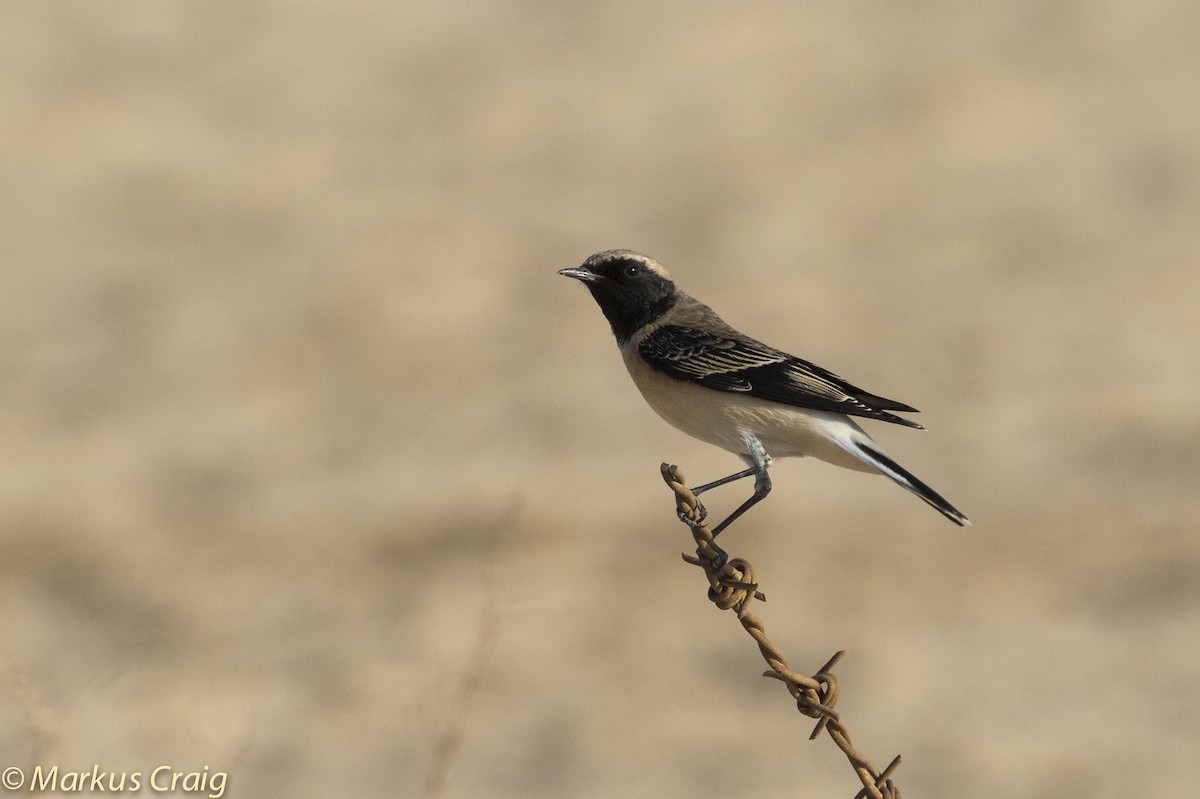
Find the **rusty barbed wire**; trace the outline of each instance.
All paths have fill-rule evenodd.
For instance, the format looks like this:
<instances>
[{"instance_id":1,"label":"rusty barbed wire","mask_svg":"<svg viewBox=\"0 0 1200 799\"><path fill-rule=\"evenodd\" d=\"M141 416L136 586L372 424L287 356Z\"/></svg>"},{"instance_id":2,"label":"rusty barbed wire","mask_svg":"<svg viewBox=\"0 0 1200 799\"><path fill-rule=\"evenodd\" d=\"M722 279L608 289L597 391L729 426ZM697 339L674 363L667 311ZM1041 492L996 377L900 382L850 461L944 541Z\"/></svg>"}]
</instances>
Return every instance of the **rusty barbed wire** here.
<instances>
[{"instance_id":1,"label":"rusty barbed wire","mask_svg":"<svg viewBox=\"0 0 1200 799\"><path fill-rule=\"evenodd\" d=\"M793 672L783 654L766 636L762 621L748 609L754 599L765 601L765 595L760 591L752 565L740 558L731 558L716 543L701 516L698 501L687 486L677 466L663 463L660 468L663 479L675 494L679 516L692 532L697 547L695 556L683 554L684 561L703 568L709 583L709 599L721 609L733 610L743 627L757 643L762 656L770 668L763 675L783 682L803 715L818 720L809 738L813 740L826 732L846 756L864 787L853 799L900 799L900 792L891 779L892 774L902 761L898 754L881 772L852 745L848 731L835 708L840 696L839 682L831 670L846 652L838 651L811 677Z\"/></svg>"}]
</instances>

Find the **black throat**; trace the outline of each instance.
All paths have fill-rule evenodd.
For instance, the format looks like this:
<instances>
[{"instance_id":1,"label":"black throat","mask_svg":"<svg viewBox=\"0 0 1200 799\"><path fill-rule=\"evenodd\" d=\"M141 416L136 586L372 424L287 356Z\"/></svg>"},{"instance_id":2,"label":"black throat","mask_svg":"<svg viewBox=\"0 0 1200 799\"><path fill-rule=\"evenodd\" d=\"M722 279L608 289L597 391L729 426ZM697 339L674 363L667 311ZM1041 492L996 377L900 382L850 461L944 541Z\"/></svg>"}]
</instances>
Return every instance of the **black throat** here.
<instances>
[{"instance_id":1,"label":"black throat","mask_svg":"<svg viewBox=\"0 0 1200 799\"><path fill-rule=\"evenodd\" d=\"M657 287L660 291L646 292L637 292L635 296L624 294L618 297L597 286L591 292L609 323L619 346L626 344L638 330L660 318L676 304L677 296L673 285L668 281L663 282L667 285Z\"/></svg>"}]
</instances>

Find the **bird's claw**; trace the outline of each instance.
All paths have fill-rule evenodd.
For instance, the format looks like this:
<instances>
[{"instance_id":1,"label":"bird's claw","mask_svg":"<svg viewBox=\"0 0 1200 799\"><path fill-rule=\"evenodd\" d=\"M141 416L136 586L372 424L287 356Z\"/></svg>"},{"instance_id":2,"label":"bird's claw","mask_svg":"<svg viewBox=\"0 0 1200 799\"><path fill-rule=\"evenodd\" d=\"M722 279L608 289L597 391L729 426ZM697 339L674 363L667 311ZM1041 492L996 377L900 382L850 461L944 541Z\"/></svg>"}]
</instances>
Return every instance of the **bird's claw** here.
<instances>
[{"instance_id":1,"label":"bird's claw","mask_svg":"<svg viewBox=\"0 0 1200 799\"><path fill-rule=\"evenodd\" d=\"M698 527L704 524L707 518L708 513L706 507L696 498L696 518L694 519L685 509L681 507L677 509L677 513L681 521L692 527Z\"/></svg>"}]
</instances>

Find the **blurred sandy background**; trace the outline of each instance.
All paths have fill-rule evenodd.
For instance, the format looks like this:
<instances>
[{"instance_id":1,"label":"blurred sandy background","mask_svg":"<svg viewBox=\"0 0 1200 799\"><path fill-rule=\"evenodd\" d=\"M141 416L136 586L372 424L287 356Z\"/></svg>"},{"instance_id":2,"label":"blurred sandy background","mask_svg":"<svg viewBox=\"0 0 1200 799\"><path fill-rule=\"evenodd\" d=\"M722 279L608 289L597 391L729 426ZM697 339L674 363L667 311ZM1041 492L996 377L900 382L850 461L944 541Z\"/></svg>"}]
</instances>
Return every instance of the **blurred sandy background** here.
<instances>
[{"instance_id":1,"label":"blurred sandy background","mask_svg":"<svg viewBox=\"0 0 1200 799\"><path fill-rule=\"evenodd\" d=\"M649 412L628 382L605 323L582 287L553 273L602 248L633 247L661 259L687 289L749 332L922 409L928 434L871 424L884 447L976 520L963 532L887 481L801 460L777 463L773 496L732 529L727 547L755 563L770 601L759 609L770 634L804 672L844 647L842 711L859 747L880 766L902 752L897 782L909 797L1191 796L1200 735L1200 268L1200 9L1195 3L787 3L10 3L0 26L0 358L0 765L143 771L160 764L229 771L227 797L423 796L440 742L458 742L443 782L444 797L853 796L859 784L830 740L816 742L735 621L705 602L703 575L678 559L688 540L656 471L666 458L697 482L739 469L737 459L677 434ZM709 498L715 514L742 500L742 486Z\"/></svg>"}]
</instances>

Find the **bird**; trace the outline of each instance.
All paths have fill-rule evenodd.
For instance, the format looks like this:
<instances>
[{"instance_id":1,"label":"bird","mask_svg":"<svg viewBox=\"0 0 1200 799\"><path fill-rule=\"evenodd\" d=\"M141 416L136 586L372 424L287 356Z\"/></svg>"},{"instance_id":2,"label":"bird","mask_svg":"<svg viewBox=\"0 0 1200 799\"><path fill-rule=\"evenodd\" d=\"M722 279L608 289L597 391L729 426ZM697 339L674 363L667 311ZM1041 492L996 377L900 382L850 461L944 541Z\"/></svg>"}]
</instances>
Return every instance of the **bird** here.
<instances>
[{"instance_id":1,"label":"bird","mask_svg":"<svg viewBox=\"0 0 1200 799\"><path fill-rule=\"evenodd\" d=\"M684 433L738 455L746 464L746 469L692 489L694 496L747 477L754 477L753 495L711 531L714 537L768 495L772 486L769 471L773 458L810 457L857 471L882 474L925 501L959 527L971 524L968 518L933 489L895 462L855 420L870 419L922 430L922 425L896 414L918 412L912 406L864 391L832 372L739 332L704 304L679 289L660 262L630 249L613 249L592 254L579 266L558 270L558 274L583 282L609 323L628 373L648 404L664 420ZM708 514L701 504L700 524Z\"/></svg>"}]
</instances>

